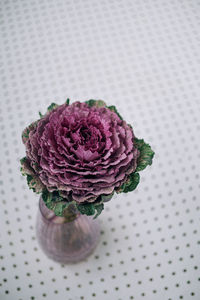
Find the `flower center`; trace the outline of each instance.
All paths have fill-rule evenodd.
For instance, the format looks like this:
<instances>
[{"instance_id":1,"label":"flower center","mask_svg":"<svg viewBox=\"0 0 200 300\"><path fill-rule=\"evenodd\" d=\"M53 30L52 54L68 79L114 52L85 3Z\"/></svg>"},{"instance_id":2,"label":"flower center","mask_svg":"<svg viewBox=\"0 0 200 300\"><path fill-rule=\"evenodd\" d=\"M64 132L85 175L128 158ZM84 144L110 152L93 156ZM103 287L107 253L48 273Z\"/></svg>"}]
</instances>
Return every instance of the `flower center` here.
<instances>
[{"instance_id":1,"label":"flower center","mask_svg":"<svg viewBox=\"0 0 200 300\"><path fill-rule=\"evenodd\" d=\"M86 143L90 140L91 136L91 130L90 132L89 128L83 127L80 129L80 133L82 141L83 143L87 142Z\"/></svg>"}]
</instances>

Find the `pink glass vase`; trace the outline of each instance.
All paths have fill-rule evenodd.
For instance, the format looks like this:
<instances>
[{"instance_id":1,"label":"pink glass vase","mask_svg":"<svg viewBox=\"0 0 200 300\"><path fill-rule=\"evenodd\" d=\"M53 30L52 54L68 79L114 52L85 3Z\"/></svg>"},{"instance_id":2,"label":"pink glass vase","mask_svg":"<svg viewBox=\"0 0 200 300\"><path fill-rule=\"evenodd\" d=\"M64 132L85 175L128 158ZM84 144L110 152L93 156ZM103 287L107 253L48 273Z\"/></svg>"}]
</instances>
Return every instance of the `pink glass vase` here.
<instances>
[{"instance_id":1,"label":"pink glass vase","mask_svg":"<svg viewBox=\"0 0 200 300\"><path fill-rule=\"evenodd\" d=\"M41 247L44 252L49 258L53 260L64 264L67 263L76 263L83 260L89 256L93 251L96 247L98 243L100 235L100 228L99 221L91 216L81 215L77 210L72 207L68 212L65 217L59 217L55 215L53 211L48 209L40 196L39 205L39 209L37 217L36 229L36 233L38 241Z\"/></svg>"}]
</instances>

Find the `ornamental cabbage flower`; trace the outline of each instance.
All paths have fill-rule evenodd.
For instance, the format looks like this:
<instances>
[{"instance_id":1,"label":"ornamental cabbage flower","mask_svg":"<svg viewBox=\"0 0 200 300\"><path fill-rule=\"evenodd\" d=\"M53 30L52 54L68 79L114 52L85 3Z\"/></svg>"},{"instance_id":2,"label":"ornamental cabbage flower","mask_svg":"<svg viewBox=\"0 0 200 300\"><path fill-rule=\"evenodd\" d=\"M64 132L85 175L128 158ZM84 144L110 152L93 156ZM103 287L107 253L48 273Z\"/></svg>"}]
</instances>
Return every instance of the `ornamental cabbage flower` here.
<instances>
[{"instance_id":1,"label":"ornamental cabbage flower","mask_svg":"<svg viewBox=\"0 0 200 300\"><path fill-rule=\"evenodd\" d=\"M29 125L22 133L22 139L26 149L26 156L21 161L21 168L22 174L26 176L28 185L35 193L42 193L42 197L48 208L53 210L57 216L61 216L69 204L73 203L82 214L93 215L96 213L95 218L99 215L104 207L104 203L112 198L114 193L127 192L134 190L138 185L140 177L138 172L144 169L147 165L151 165L154 154L150 146L142 140L135 137L132 127L123 120L114 106L107 106L105 102L100 100L90 100L83 102L76 101L70 105L68 100L62 105L58 105L53 103L49 106L46 115L41 115L40 119Z\"/></svg>"}]
</instances>

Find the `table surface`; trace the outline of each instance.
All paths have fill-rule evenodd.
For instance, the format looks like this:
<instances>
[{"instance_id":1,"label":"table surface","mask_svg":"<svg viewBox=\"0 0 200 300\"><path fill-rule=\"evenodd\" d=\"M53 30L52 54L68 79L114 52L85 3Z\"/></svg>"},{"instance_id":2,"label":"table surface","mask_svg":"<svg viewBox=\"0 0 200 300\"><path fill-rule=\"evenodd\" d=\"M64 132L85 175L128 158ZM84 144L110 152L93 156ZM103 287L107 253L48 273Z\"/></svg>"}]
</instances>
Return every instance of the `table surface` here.
<instances>
[{"instance_id":1,"label":"table surface","mask_svg":"<svg viewBox=\"0 0 200 300\"><path fill-rule=\"evenodd\" d=\"M120 300L134 299L155 300L200 299L200 204L199 200L200 184L200 117L200 2L188 0L104 1L25 0L7 1L0 2L0 101L1 171L0 176L1 192L0 227L0 300L54 299L77 300L75 299ZM116 105L122 115L133 127L136 136L151 144L156 153L153 165L141 173L141 183L133 193L119 195L106 204L106 208L99 218L101 223L101 238L97 249L87 260L76 265L60 265L48 259L39 248L35 235L35 224L39 197L29 190L19 170L19 160L26 153L21 141L21 133L25 126L38 118L38 111L45 112L47 106L52 102L62 104L69 97L72 102L78 100L103 99L110 105Z\"/></svg>"}]
</instances>

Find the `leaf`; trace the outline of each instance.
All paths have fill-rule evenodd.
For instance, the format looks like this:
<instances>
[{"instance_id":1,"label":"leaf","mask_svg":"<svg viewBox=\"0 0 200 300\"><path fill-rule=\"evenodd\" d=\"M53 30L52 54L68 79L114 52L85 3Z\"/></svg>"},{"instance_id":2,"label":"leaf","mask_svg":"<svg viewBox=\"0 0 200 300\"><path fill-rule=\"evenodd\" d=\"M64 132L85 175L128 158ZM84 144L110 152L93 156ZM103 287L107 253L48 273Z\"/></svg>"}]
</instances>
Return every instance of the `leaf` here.
<instances>
[{"instance_id":1,"label":"leaf","mask_svg":"<svg viewBox=\"0 0 200 300\"><path fill-rule=\"evenodd\" d=\"M101 213L104 208L104 204L102 202L101 204L95 205L95 208L97 212L93 219L96 219Z\"/></svg>"},{"instance_id":2,"label":"leaf","mask_svg":"<svg viewBox=\"0 0 200 300\"><path fill-rule=\"evenodd\" d=\"M32 123L27 127L23 130L22 135L22 140L24 144L28 141L29 137L29 135L30 131L34 130L38 122L38 120Z\"/></svg>"},{"instance_id":3,"label":"leaf","mask_svg":"<svg viewBox=\"0 0 200 300\"><path fill-rule=\"evenodd\" d=\"M122 192L126 193L134 190L137 186L140 180L140 176L139 173L136 173L135 172L131 173L128 177L128 178L125 183L123 183L117 191L117 193L121 193Z\"/></svg>"},{"instance_id":4,"label":"leaf","mask_svg":"<svg viewBox=\"0 0 200 300\"><path fill-rule=\"evenodd\" d=\"M90 216L95 214L95 213L96 211L96 215L94 217L94 219L98 217L104 208L104 204L102 203L97 202L96 204L94 203L89 203L77 204L76 202L76 206L80 213L83 214Z\"/></svg>"},{"instance_id":5,"label":"leaf","mask_svg":"<svg viewBox=\"0 0 200 300\"><path fill-rule=\"evenodd\" d=\"M84 102L88 104L88 106L93 107L93 106L100 107L105 107L106 105L106 103L102 100L95 100L91 99Z\"/></svg>"},{"instance_id":6,"label":"leaf","mask_svg":"<svg viewBox=\"0 0 200 300\"><path fill-rule=\"evenodd\" d=\"M54 211L55 215L60 216L65 216L71 214L71 216L74 214L72 210L68 211L71 204L73 206L73 210L76 209L82 214L88 215L89 216L96 214L93 218L97 218L100 214L104 208L104 204L99 202L95 203L87 203L79 204L74 201L68 202L67 202L65 198L61 197L57 191L51 192L48 191L48 190L44 190L42 194L42 198L46 205L49 209Z\"/></svg>"},{"instance_id":7,"label":"leaf","mask_svg":"<svg viewBox=\"0 0 200 300\"><path fill-rule=\"evenodd\" d=\"M69 97L68 99L67 97L66 104L69 105L70 101Z\"/></svg>"},{"instance_id":8,"label":"leaf","mask_svg":"<svg viewBox=\"0 0 200 300\"><path fill-rule=\"evenodd\" d=\"M33 168L31 166L29 160L25 157L20 160L21 166L20 170L23 176L26 176L27 181L29 188L33 190L36 193L40 193L44 191L45 187L38 176L35 172Z\"/></svg>"},{"instance_id":9,"label":"leaf","mask_svg":"<svg viewBox=\"0 0 200 300\"><path fill-rule=\"evenodd\" d=\"M29 136L29 132L30 132L29 128L27 128L23 131L22 136L23 142L25 138L26 141L27 140Z\"/></svg>"},{"instance_id":10,"label":"leaf","mask_svg":"<svg viewBox=\"0 0 200 300\"><path fill-rule=\"evenodd\" d=\"M107 106L107 108L111 110L111 111L116 113L121 120L123 120L123 119L119 113L114 105L110 106Z\"/></svg>"},{"instance_id":11,"label":"leaf","mask_svg":"<svg viewBox=\"0 0 200 300\"><path fill-rule=\"evenodd\" d=\"M48 192L48 190L44 190L46 191L43 191L42 196L43 201L46 203L49 203L47 202L51 203L52 197L52 193Z\"/></svg>"},{"instance_id":12,"label":"leaf","mask_svg":"<svg viewBox=\"0 0 200 300\"><path fill-rule=\"evenodd\" d=\"M39 110L39 115L41 119L43 116L43 115Z\"/></svg>"},{"instance_id":13,"label":"leaf","mask_svg":"<svg viewBox=\"0 0 200 300\"><path fill-rule=\"evenodd\" d=\"M20 159L20 163L23 164L26 162L27 158L26 157L22 157L24 158Z\"/></svg>"},{"instance_id":14,"label":"leaf","mask_svg":"<svg viewBox=\"0 0 200 300\"><path fill-rule=\"evenodd\" d=\"M112 196L113 198L114 192L114 190L111 194L107 194L106 196L106 194L102 194L101 196L101 200L104 202L106 202L110 200L111 200Z\"/></svg>"},{"instance_id":15,"label":"leaf","mask_svg":"<svg viewBox=\"0 0 200 300\"><path fill-rule=\"evenodd\" d=\"M147 166L152 164L152 160L154 156L155 153L154 153L149 144L146 144L143 139L139 139L135 138L134 140L134 144L136 148L140 151L140 155L137 160L137 165L136 172L138 172L146 168Z\"/></svg>"},{"instance_id":16,"label":"leaf","mask_svg":"<svg viewBox=\"0 0 200 300\"><path fill-rule=\"evenodd\" d=\"M48 208L54 212L56 216L63 216L65 209L72 203L70 202L66 202L65 199L60 196L59 195L57 191L53 192L49 192L48 190L44 190L42 194L42 198L45 203L47 207Z\"/></svg>"},{"instance_id":17,"label":"leaf","mask_svg":"<svg viewBox=\"0 0 200 300\"><path fill-rule=\"evenodd\" d=\"M67 204L60 202L56 203L55 204L54 209L53 209L56 216L63 216L63 212L64 210L68 205L69 204L65 205Z\"/></svg>"},{"instance_id":18,"label":"leaf","mask_svg":"<svg viewBox=\"0 0 200 300\"><path fill-rule=\"evenodd\" d=\"M37 192L37 194L42 192L43 186L44 185L41 185L40 179L33 175L33 176L28 174L24 174L28 177L26 177L27 181L27 183L30 189L32 189L36 194Z\"/></svg>"},{"instance_id":19,"label":"leaf","mask_svg":"<svg viewBox=\"0 0 200 300\"><path fill-rule=\"evenodd\" d=\"M58 105L55 103L51 103L48 107L47 109L49 112L55 109Z\"/></svg>"},{"instance_id":20,"label":"leaf","mask_svg":"<svg viewBox=\"0 0 200 300\"><path fill-rule=\"evenodd\" d=\"M78 203L77 208L81 214L85 214L89 216L94 214L95 212L95 208L93 204L91 203L87 203L83 204L79 204Z\"/></svg>"}]
</instances>

